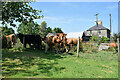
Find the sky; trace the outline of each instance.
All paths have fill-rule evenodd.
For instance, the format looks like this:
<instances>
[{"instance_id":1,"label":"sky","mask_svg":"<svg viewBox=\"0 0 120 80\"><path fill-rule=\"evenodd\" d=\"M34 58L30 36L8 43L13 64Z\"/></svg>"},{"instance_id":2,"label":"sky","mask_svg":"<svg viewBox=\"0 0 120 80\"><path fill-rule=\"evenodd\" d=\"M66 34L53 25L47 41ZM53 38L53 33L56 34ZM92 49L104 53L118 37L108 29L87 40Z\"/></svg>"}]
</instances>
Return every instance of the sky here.
<instances>
[{"instance_id":1,"label":"sky","mask_svg":"<svg viewBox=\"0 0 120 80\"><path fill-rule=\"evenodd\" d=\"M103 26L109 29L110 25L110 20L109 13L111 13L112 25L112 34L114 31L114 33L118 32L118 2L34 2L30 3L30 5L31 6L36 9L41 10L42 10L42 13L39 15L44 15L44 18L35 20L39 24L41 24L42 21L46 21L47 22L47 26L52 28L52 29L56 27L60 27L65 33L76 32L81 32L86 30L95 25L96 18L95 14L98 13L99 13L98 18L98 20L102 21Z\"/></svg>"},{"instance_id":2,"label":"sky","mask_svg":"<svg viewBox=\"0 0 120 80\"><path fill-rule=\"evenodd\" d=\"M63 31L65 33L77 32L81 32L85 31L91 27L95 25L96 18L95 14L98 13L99 13L98 18L98 20L102 21L103 26L109 29L110 25L110 20L109 13L111 13L112 25L112 33L117 33L118 31L118 2L33 2L28 5L32 6L34 9L41 10L42 10L42 13L39 15L44 15L44 18L40 19L36 19L35 21L39 24L40 24L44 21L46 21L47 25L47 27L51 27L52 29L56 27L60 27ZM17 33L17 29L15 28L14 27L15 33ZM16 23L17 25L18 27L18 23Z\"/></svg>"}]
</instances>

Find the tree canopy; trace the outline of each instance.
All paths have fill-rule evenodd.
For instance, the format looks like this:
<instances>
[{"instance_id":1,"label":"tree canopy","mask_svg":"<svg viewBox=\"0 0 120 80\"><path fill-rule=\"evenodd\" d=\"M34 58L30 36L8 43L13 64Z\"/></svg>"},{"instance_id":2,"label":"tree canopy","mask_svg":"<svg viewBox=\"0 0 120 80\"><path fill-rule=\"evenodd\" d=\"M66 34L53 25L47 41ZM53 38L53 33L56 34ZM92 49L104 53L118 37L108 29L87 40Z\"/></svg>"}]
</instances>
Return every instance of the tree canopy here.
<instances>
[{"instance_id":1,"label":"tree canopy","mask_svg":"<svg viewBox=\"0 0 120 80\"><path fill-rule=\"evenodd\" d=\"M3 2L2 5L3 5L2 14L2 24L4 25L9 23L10 25L11 26L16 27L15 21L16 22L18 22L26 24L29 22L34 22L34 19L37 19L45 17L42 15L40 17L40 12L41 14L42 10L38 10L34 9L30 6L29 5L28 6L29 2Z\"/></svg>"},{"instance_id":2,"label":"tree canopy","mask_svg":"<svg viewBox=\"0 0 120 80\"><path fill-rule=\"evenodd\" d=\"M62 29L58 27L56 28L54 28L53 31L55 33L63 33Z\"/></svg>"},{"instance_id":3,"label":"tree canopy","mask_svg":"<svg viewBox=\"0 0 120 80\"><path fill-rule=\"evenodd\" d=\"M45 37L47 34L47 23L44 21L43 21L40 26L39 29L39 34L43 37Z\"/></svg>"},{"instance_id":4,"label":"tree canopy","mask_svg":"<svg viewBox=\"0 0 120 80\"><path fill-rule=\"evenodd\" d=\"M8 28L7 25L5 27L1 26L0 28L0 32L2 32L2 36L6 36L12 34L14 34L14 30L12 28Z\"/></svg>"},{"instance_id":5,"label":"tree canopy","mask_svg":"<svg viewBox=\"0 0 120 80\"><path fill-rule=\"evenodd\" d=\"M29 22L26 24L23 23L19 24L19 26L17 30L18 33L27 34L38 34L39 30L39 25L37 23L31 22Z\"/></svg>"}]
</instances>

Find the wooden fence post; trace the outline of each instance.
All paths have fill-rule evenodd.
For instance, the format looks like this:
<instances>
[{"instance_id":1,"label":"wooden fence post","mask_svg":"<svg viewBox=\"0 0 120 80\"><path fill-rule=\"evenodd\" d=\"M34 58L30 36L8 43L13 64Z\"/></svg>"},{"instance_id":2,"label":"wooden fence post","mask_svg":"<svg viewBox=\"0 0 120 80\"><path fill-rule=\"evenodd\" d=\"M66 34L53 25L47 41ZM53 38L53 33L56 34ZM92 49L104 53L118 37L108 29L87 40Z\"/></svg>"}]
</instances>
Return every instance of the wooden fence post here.
<instances>
[{"instance_id":1,"label":"wooden fence post","mask_svg":"<svg viewBox=\"0 0 120 80\"><path fill-rule=\"evenodd\" d=\"M45 53L47 53L48 46L47 43L47 37L46 39L46 44L45 49Z\"/></svg>"},{"instance_id":2,"label":"wooden fence post","mask_svg":"<svg viewBox=\"0 0 120 80\"><path fill-rule=\"evenodd\" d=\"M79 57L79 53L80 43L80 37L78 37L77 49L77 57Z\"/></svg>"},{"instance_id":3,"label":"wooden fence post","mask_svg":"<svg viewBox=\"0 0 120 80\"><path fill-rule=\"evenodd\" d=\"M118 60L120 63L120 45L119 38L117 38L118 46Z\"/></svg>"}]
</instances>

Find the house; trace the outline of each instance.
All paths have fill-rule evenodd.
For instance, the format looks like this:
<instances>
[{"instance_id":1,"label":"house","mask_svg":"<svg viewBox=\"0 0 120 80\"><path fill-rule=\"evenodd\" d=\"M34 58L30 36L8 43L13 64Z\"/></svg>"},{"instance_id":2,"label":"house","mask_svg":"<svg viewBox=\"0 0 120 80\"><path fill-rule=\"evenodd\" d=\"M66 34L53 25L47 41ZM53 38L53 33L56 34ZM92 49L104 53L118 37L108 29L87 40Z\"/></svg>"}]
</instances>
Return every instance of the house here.
<instances>
[{"instance_id":1,"label":"house","mask_svg":"<svg viewBox=\"0 0 120 80\"><path fill-rule=\"evenodd\" d=\"M106 37L110 38L110 30L102 25L102 21L98 21L98 28L97 25L94 26L85 31L84 32L82 39L83 37L83 41L89 41L90 37L94 36L92 35L97 35L101 38L102 37Z\"/></svg>"}]
</instances>

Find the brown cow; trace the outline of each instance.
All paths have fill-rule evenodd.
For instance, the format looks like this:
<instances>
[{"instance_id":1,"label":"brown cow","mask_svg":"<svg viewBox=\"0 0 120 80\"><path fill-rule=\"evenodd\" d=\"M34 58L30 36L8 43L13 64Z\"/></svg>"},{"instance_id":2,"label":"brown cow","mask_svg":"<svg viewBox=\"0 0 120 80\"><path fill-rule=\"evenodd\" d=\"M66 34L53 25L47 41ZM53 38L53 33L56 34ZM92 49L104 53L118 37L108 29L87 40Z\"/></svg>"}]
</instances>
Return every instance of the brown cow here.
<instances>
[{"instance_id":1,"label":"brown cow","mask_svg":"<svg viewBox=\"0 0 120 80\"><path fill-rule=\"evenodd\" d=\"M70 44L77 45L78 39L79 38L68 38L67 40L67 44ZM80 39L80 43L82 40L83 39Z\"/></svg>"},{"instance_id":2,"label":"brown cow","mask_svg":"<svg viewBox=\"0 0 120 80\"><path fill-rule=\"evenodd\" d=\"M62 48L62 52L63 52L65 48L67 53L68 52L67 41L66 35L68 34L63 33L59 33L59 34L61 41L61 45L60 45Z\"/></svg>"},{"instance_id":3,"label":"brown cow","mask_svg":"<svg viewBox=\"0 0 120 80\"><path fill-rule=\"evenodd\" d=\"M69 47L69 48L73 46L73 45L77 45L78 41L78 38L67 38L67 44ZM83 39L80 39L80 43L82 40Z\"/></svg>"},{"instance_id":4,"label":"brown cow","mask_svg":"<svg viewBox=\"0 0 120 80\"><path fill-rule=\"evenodd\" d=\"M61 40L59 36L59 34L54 35L56 36L52 35L47 36L45 43L46 41L46 51L45 51L46 53L49 45L50 49L53 48L54 45L56 49L59 49L57 50L59 53L60 44Z\"/></svg>"},{"instance_id":5,"label":"brown cow","mask_svg":"<svg viewBox=\"0 0 120 80\"><path fill-rule=\"evenodd\" d=\"M11 34L7 36L6 37L8 44L10 41L10 45L13 47L15 44L16 38L15 34Z\"/></svg>"},{"instance_id":6,"label":"brown cow","mask_svg":"<svg viewBox=\"0 0 120 80\"><path fill-rule=\"evenodd\" d=\"M115 43L110 43L110 47L114 47L113 48L117 46L117 44Z\"/></svg>"}]
</instances>

